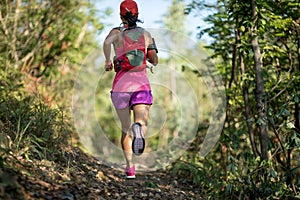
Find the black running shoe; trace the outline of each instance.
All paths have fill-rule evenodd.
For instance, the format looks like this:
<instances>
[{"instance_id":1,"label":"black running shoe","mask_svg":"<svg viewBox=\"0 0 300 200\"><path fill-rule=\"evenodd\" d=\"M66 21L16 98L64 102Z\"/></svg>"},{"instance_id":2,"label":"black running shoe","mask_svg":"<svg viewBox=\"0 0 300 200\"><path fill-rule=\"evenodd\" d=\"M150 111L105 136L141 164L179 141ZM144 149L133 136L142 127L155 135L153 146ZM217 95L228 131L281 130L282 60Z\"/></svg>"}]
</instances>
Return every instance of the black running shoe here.
<instances>
[{"instance_id":1,"label":"black running shoe","mask_svg":"<svg viewBox=\"0 0 300 200\"><path fill-rule=\"evenodd\" d=\"M144 136L142 130L142 125L139 123L135 123L132 125L132 129L134 137L132 144L132 150L135 155L141 155L143 152L145 147L145 143Z\"/></svg>"}]
</instances>

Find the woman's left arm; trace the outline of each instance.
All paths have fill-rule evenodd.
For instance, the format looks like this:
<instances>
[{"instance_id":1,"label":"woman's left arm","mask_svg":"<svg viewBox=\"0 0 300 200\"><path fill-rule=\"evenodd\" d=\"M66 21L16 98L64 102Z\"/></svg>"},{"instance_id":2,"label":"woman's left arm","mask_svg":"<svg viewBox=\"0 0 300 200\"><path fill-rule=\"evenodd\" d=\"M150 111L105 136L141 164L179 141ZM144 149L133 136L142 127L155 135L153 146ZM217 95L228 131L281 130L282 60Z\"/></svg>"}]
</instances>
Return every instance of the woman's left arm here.
<instances>
[{"instance_id":1,"label":"woman's left arm","mask_svg":"<svg viewBox=\"0 0 300 200\"><path fill-rule=\"evenodd\" d=\"M147 43L146 41L147 53L147 58L151 64L152 63L155 67L158 63L157 48L155 43L154 40L149 32L146 32L146 39Z\"/></svg>"}]
</instances>

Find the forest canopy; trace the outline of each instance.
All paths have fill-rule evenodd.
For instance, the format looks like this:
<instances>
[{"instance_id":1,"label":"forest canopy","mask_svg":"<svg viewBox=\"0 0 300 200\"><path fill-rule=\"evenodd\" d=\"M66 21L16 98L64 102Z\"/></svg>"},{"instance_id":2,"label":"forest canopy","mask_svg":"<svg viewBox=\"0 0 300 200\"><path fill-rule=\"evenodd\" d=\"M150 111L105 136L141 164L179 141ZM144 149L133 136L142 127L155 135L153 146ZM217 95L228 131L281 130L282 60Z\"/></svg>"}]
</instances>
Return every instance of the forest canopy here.
<instances>
[{"instance_id":1,"label":"forest canopy","mask_svg":"<svg viewBox=\"0 0 300 200\"><path fill-rule=\"evenodd\" d=\"M162 18L160 25L169 30L161 39L179 41L184 38L177 35L183 34L188 23L186 16L191 15L202 18L204 12L209 14L203 18L208 27L198 29L198 41L192 46L180 49L190 56L180 57L172 47L160 59L161 73L159 67L154 68L154 77L164 81L168 87L154 87L158 105L152 112L151 130L157 134L148 140L149 152L166 148L174 138L186 135L181 129L179 119L186 116L186 120L196 120L196 129L182 126L188 133L196 131L182 155L167 166L159 160L154 160L157 164L200 189L204 198L212 199L287 199L291 197L300 198L300 118L299 109L300 89L300 3L296 0L253 0L249 1L235 0L219 0L213 3L200 0L172 0L166 14ZM97 85L90 85L97 72L103 69L102 48L98 33L102 33L106 24L104 19L111 14L111 9L96 7L91 1L85 0L66 1L62 0L24 1L20 0L12 1L7 0L0 3L0 170L22 171L21 162L36 159L56 162L64 156L64 146L79 146L83 151L88 152L80 140L80 132L74 123L74 98L74 88L83 86L94 89L91 93L81 93L83 108L92 107L93 115L91 130L102 126L108 140L118 148L120 135L118 123L108 95L113 77L113 73L103 75ZM220 98L224 104L225 120L221 125L220 137L209 153L204 156L199 154L204 139L212 123L210 117L215 109L210 97L212 91L207 84L213 75L222 79L222 84L212 89L224 89L225 98ZM183 99L175 96L174 91L178 91L179 96L190 95L178 78L179 74L195 92L198 109L191 103L186 106L199 114L198 118L182 111L179 106ZM204 34L213 39L209 43L200 39ZM82 82L78 75L82 69L86 76ZM99 144L96 151L106 151ZM163 116L163 123L154 116ZM102 139L95 132L94 139ZM166 154L171 156L173 148ZM77 113L80 120L82 113ZM172 34L172 30L180 34ZM216 69L211 71L202 69Z\"/></svg>"}]
</instances>

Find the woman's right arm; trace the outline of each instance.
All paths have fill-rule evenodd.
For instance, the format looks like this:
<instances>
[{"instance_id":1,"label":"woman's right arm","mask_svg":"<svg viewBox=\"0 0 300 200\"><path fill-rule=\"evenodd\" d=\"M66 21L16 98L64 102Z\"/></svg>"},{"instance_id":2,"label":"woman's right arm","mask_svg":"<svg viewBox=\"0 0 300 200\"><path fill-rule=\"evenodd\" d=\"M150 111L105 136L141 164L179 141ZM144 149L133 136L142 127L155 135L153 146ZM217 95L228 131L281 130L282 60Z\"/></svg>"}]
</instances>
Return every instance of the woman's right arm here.
<instances>
[{"instance_id":1,"label":"woman's right arm","mask_svg":"<svg viewBox=\"0 0 300 200\"><path fill-rule=\"evenodd\" d=\"M103 49L105 58L105 70L108 71L112 70L112 62L110 58L111 54L111 47L113 43L117 40L117 36L116 33L117 33L115 29L111 30L110 32L104 41L103 45Z\"/></svg>"}]
</instances>

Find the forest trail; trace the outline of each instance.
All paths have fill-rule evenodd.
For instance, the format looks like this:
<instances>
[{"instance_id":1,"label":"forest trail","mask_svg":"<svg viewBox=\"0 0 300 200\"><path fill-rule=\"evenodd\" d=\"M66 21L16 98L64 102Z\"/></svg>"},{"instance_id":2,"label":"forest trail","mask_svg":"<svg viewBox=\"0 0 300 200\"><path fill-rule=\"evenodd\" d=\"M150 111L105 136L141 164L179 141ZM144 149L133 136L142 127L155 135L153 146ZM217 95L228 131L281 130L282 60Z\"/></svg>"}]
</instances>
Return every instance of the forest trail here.
<instances>
[{"instance_id":1,"label":"forest trail","mask_svg":"<svg viewBox=\"0 0 300 200\"><path fill-rule=\"evenodd\" d=\"M16 170L4 171L0 168L0 199L7 200L32 200L36 199L47 200L95 200L118 199L145 199L149 200L161 199L166 200L171 199L175 200L180 199L184 200L193 199L201 199L199 190L194 186L186 181L182 181L167 171L158 171L145 173L141 172L136 174L137 178L132 180L126 180L122 171L103 165L100 161L91 156L84 153L81 149L74 147L69 147L65 150L63 158L55 161L41 160L35 160L29 161L21 158Z\"/></svg>"}]
</instances>

